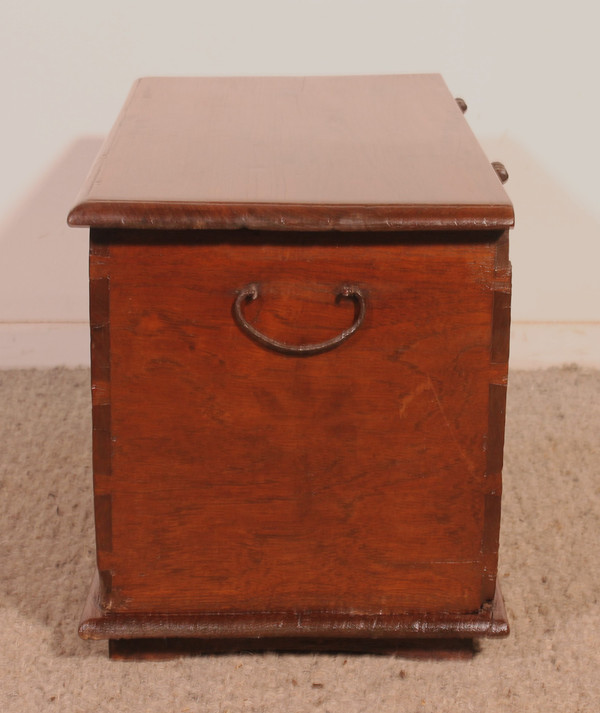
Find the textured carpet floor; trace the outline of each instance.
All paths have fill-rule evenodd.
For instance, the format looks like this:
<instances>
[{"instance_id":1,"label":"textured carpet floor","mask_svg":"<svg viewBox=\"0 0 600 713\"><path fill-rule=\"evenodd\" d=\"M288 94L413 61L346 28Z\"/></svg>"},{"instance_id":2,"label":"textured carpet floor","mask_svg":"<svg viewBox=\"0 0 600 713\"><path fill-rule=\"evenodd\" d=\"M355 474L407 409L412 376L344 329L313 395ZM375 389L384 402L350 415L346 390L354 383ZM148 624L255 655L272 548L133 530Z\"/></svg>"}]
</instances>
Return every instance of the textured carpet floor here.
<instances>
[{"instance_id":1,"label":"textured carpet floor","mask_svg":"<svg viewBox=\"0 0 600 713\"><path fill-rule=\"evenodd\" d=\"M600 708L600 411L600 373L569 368L512 374L510 382L500 572L513 634L506 640L486 640L472 661L414 661L392 657L328 655L227 655L160 662L110 662L104 644L79 641L75 630L93 569L88 372L83 370L0 371L0 710L6 713L27 711L205 713L270 712L389 712L520 711L597 712Z\"/></svg>"}]
</instances>

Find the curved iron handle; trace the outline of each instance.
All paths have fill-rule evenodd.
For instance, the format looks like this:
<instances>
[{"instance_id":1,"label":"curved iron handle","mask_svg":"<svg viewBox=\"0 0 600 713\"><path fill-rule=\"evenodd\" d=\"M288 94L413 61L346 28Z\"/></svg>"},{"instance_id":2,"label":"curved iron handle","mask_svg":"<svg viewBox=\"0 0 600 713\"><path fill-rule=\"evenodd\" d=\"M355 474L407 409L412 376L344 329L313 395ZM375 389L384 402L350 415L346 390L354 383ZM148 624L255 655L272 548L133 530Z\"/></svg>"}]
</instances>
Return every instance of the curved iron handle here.
<instances>
[{"instance_id":1,"label":"curved iron handle","mask_svg":"<svg viewBox=\"0 0 600 713\"><path fill-rule=\"evenodd\" d=\"M308 356L325 352L338 346L356 332L363 322L366 312L366 301L363 292L356 286L343 286L336 295L336 303L342 298L349 298L354 300L358 307L358 312L353 323L350 327L331 339L315 344L309 344L293 345L270 338L259 331L246 320L242 312L242 304L247 301L254 301L259 295L259 287L255 282L241 289L234 302L233 309L234 318L241 330L260 344L272 350L283 354L301 356Z\"/></svg>"}]
</instances>

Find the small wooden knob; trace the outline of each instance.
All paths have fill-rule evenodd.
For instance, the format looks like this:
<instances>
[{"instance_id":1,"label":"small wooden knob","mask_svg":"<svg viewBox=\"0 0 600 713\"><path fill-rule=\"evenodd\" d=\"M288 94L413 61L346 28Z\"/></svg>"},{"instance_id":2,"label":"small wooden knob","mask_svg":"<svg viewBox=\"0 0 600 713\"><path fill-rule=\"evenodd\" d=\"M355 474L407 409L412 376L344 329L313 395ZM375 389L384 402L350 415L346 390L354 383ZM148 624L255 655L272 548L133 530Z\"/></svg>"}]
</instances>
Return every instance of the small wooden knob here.
<instances>
[{"instance_id":1,"label":"small wooden knob","mask_svg":"<svg viewBox=\"0 0 600 713\"><path fill-rule=\"evenodd\" d=\"M455 100L462 112L464 114L467 110L467 105L464 99L457 97Z\"/></svg>"},{"instance_id":2,"label":"small wooden knob","mask_svg":"<svg viewBox=\"0 0 600 713\"><path fill-rule=\"evenodd\" d=\"M508 172L505 167L501 162L492 162L492 166L494 169L500 180L504 184L508 180L509 176Z\"/></svg>"}]
</instances>

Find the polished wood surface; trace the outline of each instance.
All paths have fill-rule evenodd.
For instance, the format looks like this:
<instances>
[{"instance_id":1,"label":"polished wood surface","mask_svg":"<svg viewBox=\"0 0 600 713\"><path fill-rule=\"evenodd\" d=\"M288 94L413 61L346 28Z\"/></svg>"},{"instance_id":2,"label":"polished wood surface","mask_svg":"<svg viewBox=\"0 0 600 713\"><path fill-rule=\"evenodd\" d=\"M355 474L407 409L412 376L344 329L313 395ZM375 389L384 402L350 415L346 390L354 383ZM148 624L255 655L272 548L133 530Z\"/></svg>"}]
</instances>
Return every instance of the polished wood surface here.
<instances>
[{"instance_id":1,"label":"polished wood surface","mask_svg":"<svg viewBox=\"0 0 600 713\"><path fill-rule=\"evenodd\" d=\"M420 235L411 240L368 235L343 244L327 235L263 233L241 238L235 233L149 235L146 231L97 232L91 267L92 284L108 287L108 313L103 305L94 324L94 425L99 464L95 473L98 562L106 587L105 607L114 611L277 611L328 610L341 612L476 611L495 588L498 520L493 504L499 501L501 460L491 443L501 444L503 423L489 418L490 394L503 398L507 364L492 362L494 295L509 288L509 272L497 269L504 236L487 232L442 240L440 234ZM366 293L366 321L346 342L328 353L296 358L268 350L247 337L232 318L232 306L238 291L253 281L261 285L261 298L246 306L246 316L260 331L294 344L319 341L347 327L353 320L353 303L334 303L333 296L342 283L356 284Z\"/></svg>"},{"instance_id":2,"label":"polished wood surface","mask_svg":"<svg viewBox=\"0 0 600 713\"><path fill-rule=\"evenodd\" d=\"M137 81L68 221L75 226L187 229L195 228L338 231L508 228L513 222L512 204L439 74L371 77L171 78L148 78Z\"/></svg>"},{"instance_id":3,"label":"polished wood surface","mask_svg":"<svg viewBox=\"0 0 600 713\"><path fill-rule=\"evenodd\" d=\"M79 632L85 638L110 638L113 656L143 655L154 647L165 655L191 648L182 639L198 638L198 651L230 650L253 641L257 648L333 649L342 638L351 650L367 650L374 639L391 650L407 638L449 639L507 635L508 627L497 580L510 315L511 271L507 243L514 212L499 180L506 174L489 164L466 124L460 107L437 74L404 77L145 79L137 83L69 218L72 225L91 225L90 307L97 574ZM326 344L310 356L296 348Z\"/></svg>"},{"instance_id":4,"label":"polished wood surface","mask_svg":"<svg viewBox=\"0 0 600 713\"><path fill-rule=\"evenodd\" d=\"M416 639L431 641L435 648L443 641L470 640L477 637L503 637L510 633L502 593L497 585L493 599L478 610L468 614L399 612L391 615L329 612L289 612L189 613L169 614L108 611L99 604L102 595L100 583L96 575L87 599L79 632L82 638L91 640L108 639L122 642L148 640L148 650L159 650L156 639L170 640L169 648L184 647L183 640L198 639L198 652L238 650L240 646L246 650L308 650L371 651L380 646L388 649L403 648Z\"/></svg>"}]
</instances>

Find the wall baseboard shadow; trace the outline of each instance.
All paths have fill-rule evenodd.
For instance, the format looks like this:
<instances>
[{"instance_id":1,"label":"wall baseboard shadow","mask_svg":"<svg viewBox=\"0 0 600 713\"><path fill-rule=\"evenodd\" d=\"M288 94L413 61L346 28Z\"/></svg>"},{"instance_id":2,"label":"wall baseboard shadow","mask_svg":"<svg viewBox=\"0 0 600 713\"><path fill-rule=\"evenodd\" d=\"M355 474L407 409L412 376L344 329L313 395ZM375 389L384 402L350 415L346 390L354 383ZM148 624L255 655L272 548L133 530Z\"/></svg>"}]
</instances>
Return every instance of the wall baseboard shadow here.
<instances>
[{"instance_id":1,"label":"wall baseboard shadow","mask_svg":"<svg viewBox=\"0 0 600 713\"><path fill-rule=\"evenodd\" d=\"M574 364L594 368L600 368L600 322L517 322L513 323L511 330L511 346L510 365L512 369L531 369Z\"/></svg>"},{"instance_id":2,"label":"wall baseboard shadow","mask_svg":"<svg viewBox=\"0 0 600 713\"><path fill-rule=\"evenodd\" d=\"M84 322L74 322L72 323L0 323L0 369L37 368L50 368L58 366L77 367L89 367L90 355L89 325Z\"/></svg>"}]
</instances>

